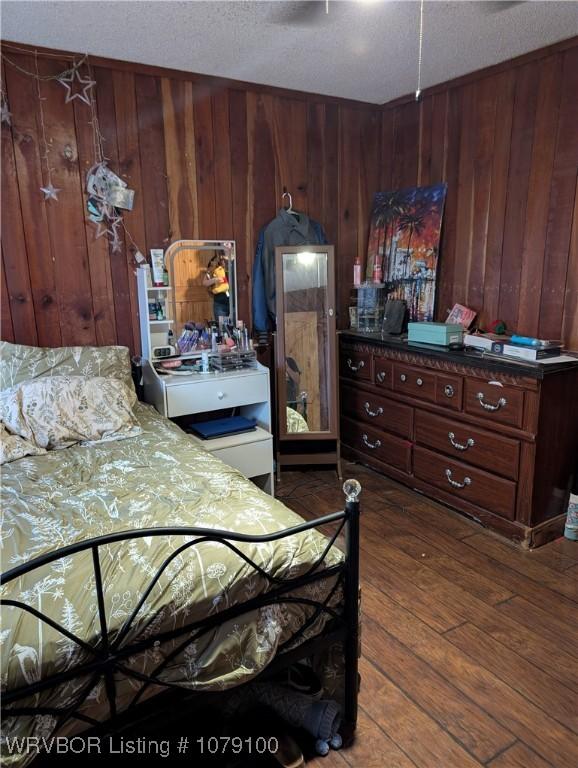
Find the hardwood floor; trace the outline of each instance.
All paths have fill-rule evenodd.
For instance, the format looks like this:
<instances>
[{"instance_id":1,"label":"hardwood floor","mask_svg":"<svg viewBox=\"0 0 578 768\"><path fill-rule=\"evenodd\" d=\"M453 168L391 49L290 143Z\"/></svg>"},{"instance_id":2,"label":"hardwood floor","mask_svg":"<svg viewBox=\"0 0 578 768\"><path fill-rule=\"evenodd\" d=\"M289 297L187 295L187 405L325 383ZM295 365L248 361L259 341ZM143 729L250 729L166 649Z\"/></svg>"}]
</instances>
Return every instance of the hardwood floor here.
<instances>
[{"instance_id":1,"label":"hardwood floor","mask_svg":"<svg viewBox=\"0 0 578 768\"><path fill-rule=\"evenodd\" d=\"M578 764L578 544L561 539L532 552L521 552L461 516L359 465L345 464L343 476L356 478L362 483L361 510L362 643L360 708L357 738L350 748L307 762L316 768L474 768L576 768ZM276 496L308 520L343 507L344 497L334 471L284 471Z\"/></svg>"}]
</instances>

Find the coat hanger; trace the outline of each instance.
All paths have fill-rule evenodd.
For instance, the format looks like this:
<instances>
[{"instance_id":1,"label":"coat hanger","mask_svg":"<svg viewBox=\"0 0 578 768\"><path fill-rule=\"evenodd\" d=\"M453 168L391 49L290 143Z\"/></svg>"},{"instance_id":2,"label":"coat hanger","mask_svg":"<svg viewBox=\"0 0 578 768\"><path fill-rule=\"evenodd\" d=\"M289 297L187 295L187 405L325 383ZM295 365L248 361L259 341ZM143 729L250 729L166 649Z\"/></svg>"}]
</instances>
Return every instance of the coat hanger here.
<instances>
[{"instance_id":1,"label":"coat hanger","mask_svg":"<svg viewBox=\"0 0 578 768\"><path fill-rule=\"evenodd\" d=\"M282 202L287 196L289 200L289 204L288 208L284 208L286 212L293 215L294 216L299 217L299 214L295 211L293 210L292 205L292 197L290 193L286 191L282 193Z\"/></svg>"}]
</instances>

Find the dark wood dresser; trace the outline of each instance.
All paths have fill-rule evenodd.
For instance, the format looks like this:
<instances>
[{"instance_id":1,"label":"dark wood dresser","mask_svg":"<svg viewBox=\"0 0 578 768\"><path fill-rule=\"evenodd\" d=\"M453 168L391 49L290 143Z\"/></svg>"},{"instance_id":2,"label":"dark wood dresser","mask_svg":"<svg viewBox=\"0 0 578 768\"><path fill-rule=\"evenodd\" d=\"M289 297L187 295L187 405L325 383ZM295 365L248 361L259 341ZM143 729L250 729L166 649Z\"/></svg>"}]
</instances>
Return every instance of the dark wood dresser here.
<instances>
[{"instance_id":1,"label":"dark wood dresser","mask_svg":"<svg viewBox=\"0 0 578 768\"><path fill-rule=\"evenodd\" d=\"M372 333L347 331L340 333L341 433L343 455L361 462L473 518L527 548L539 546L563 532L567 502L578 451L578 361L568 366L519 364L482 357L474 352L452 352L422 347Z\"/></svg>"}]
</instances>

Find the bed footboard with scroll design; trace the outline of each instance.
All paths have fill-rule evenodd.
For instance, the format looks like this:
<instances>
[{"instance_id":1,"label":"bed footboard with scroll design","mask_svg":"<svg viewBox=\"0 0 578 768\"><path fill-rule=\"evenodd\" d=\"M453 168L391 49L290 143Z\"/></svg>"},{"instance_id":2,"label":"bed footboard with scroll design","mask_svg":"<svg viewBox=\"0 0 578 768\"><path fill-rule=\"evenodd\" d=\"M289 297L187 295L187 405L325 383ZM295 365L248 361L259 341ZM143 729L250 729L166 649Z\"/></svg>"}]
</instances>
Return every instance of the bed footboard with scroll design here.
<instances>
[{"instance_id":1,"label":"bed footboard with scroll design","mask_svg":"<svg viewBox=\"0 0 578 768\"><path fill-rule=\"evenodd\" d=\"M300 603L314 609L310 618L280 646L273 661L261 674L281 669L338 641L343 643L345 659L345 687L343 729L350 734L355 728L357 713L359 630L359 496L361 488L356 480L348 480L343 485L347 503L343 510L277 532L261 535L251 535L199 527L165 527L115 533L76 543L45 554L5 572L0 576L0 584L5 585L50 563L83 551L91 553L96 592L100 635L92 642L86 641L32 606L10 598L0 599L0 605L26 612L51 627L85 652L86 661L71 668L48 675L20 687L5 690L2 697L2 717L51 715L57 719L55 733L72 717L93 727L113 732L119 715L115 675L120 673L143 683L132 699L128 711L133 712L150 686L183 687L158 678L168 664L187 646L207 632L242 614L276 603ZM219 542L234 552L267 581L268 590L251 599L182 626L123 644L140 610L164 571L175 557L203 542ZM118 630L111 632L105 606L100 550L107 545L138 538L172 535L186 536L187 540L164 560L151 580L137 605ZM277 541L315 528L333 525L335 530L317 561L298 577L283 579L270 574L246 555L237 545L244 543L255 544ZM77 677L87 680L69 705L63 708L19 704L44 691L51 690ZM155 645L170 640L177 643L150 674L144 674L127 665L128 658ZM110 716L104 723L87 716L79 710L100 679L104 681ZM293 594L299 588L333 576L336 582L327 596L320 601ZM345 533L346 548L344 560L335 565L324 567L327 554L341 533ZM309 640L302 639L305 632L322 613L328 619L321 634ZM329 604L339 586L343 588L343 604L337 608ZM125 707L121 718L126 721L127 711Z\"/></svg>"}]
</instances>

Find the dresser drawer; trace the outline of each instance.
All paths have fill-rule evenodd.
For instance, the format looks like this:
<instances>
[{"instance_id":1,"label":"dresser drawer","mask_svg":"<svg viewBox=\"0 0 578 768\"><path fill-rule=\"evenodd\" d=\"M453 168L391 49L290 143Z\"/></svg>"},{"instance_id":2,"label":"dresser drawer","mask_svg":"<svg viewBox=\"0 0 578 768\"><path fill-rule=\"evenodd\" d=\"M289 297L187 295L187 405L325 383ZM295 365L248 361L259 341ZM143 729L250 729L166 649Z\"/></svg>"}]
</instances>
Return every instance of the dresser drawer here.
<instances>
[{"instance_id":1,"label":"dresser drawer","mask_svg":"<svg viewBox=\"0 0 578 768\"><path fill-rule=\"evenodd\" d=\"M392 380L392 362L383 358L373 357L374 383L376 387L391 390Z\"/></svg>"},{"instance_id":2,"label":"dresser drawer","mask_svg":"<svg viewBox=\"0 0 578 768\"><path fill-rule=\"evenodd\" d=\"M413 416L413 408L380 396L363 392L343 385L341 402L344 413L354 419L364 421L375 428L382 429L408 439L412 438Z\"/></svg>"},{"instance_id":3,"label":"dresser drawer","mask_svg":"<svg viewBox=\"0 0 578 768\"><path fill-rule=\"evenodd\" d=\"M464 423L416 410L415 415L415 427L416 441L422 445L438 450L468 463L514 480L518 477L519 454L520 448L519 441L501 436Z\"/></svg>"},{"instance_id":4,"label":"dresser drawer","mask_svg":"<svg viewBox=\"0 0 578 768\"><path fill-rule=\"evenodd\" d=\"M453 496L481 507L510 520L514 520L515 514L516 483L510 481L471 466L437 454L416 445L414 449L414 476L449 493Z\"/></svg>"},{"instance_id":5,"label":"dresser drawer","mask_svg":"<svg viewBox=\"0 0 578 768\"><path fill-rule=\"evenodd\" d=\"M434 402L436 398L436 379L435 374L421 369L402 364L393 363L392 389L400 394L412 396L424 401Z\"/></svg>"},{"instance_id":6,"label":"dresser drawer","mask_svg":"<svg viewBox=\"0 0 578 768\"><path fill-rule=\"evenodd\" d=\"M411 444L397 437L345 418L342 421L342 439L349 446L382 462L409 474L411 470Z\"/></svg>"},{"instance_id":7,"label":"dresser drawer","mask_svg":"<svg viewBox=\"0 0 578 768\"><path fill-rule=\"evenodd\" d=\"M267 401L269 397L267 374L258 373L242 376L219 377L190 381L182 384L167 386L167 396L168 416L172 418L184 415L229 408Z\"/></svg>"},{"instance_id":8,"label":"dresser drawer","mask_svg":"<svg viewBox=\"0 0 578 768\"><path fill-rule=\"evenodd\" d=\"M523 390L505 386L500 383L485 382L481 380L467 378L465 384L465 410L472 415L487 419L490 421L514 426L521 427L523 422L524 394Z\"/></svg>"},{"instance_id":9,"label":"dresser drawer","mask_svg":"<svg viewBox=\"0 0 578 768\"><path fill-rule=\"evenodd\" d=\"M435 400L436 404L446 407L450 409L459 411L462 409L463 389L463 379L458 376L436 374L436 379Z\"/></svg>"},{"instance_id":10,"label":"dresser drawer","mask_svg":"<svg viewBox=\"0 0 578 768\"><path fill-rule=\"evenodd\" d=\"M340 364L341 374L350 378L357 380L371 381L371 355L367 352L361 352L348 348L342 350L340 357Z\"/></svg>"}]
</instances>

